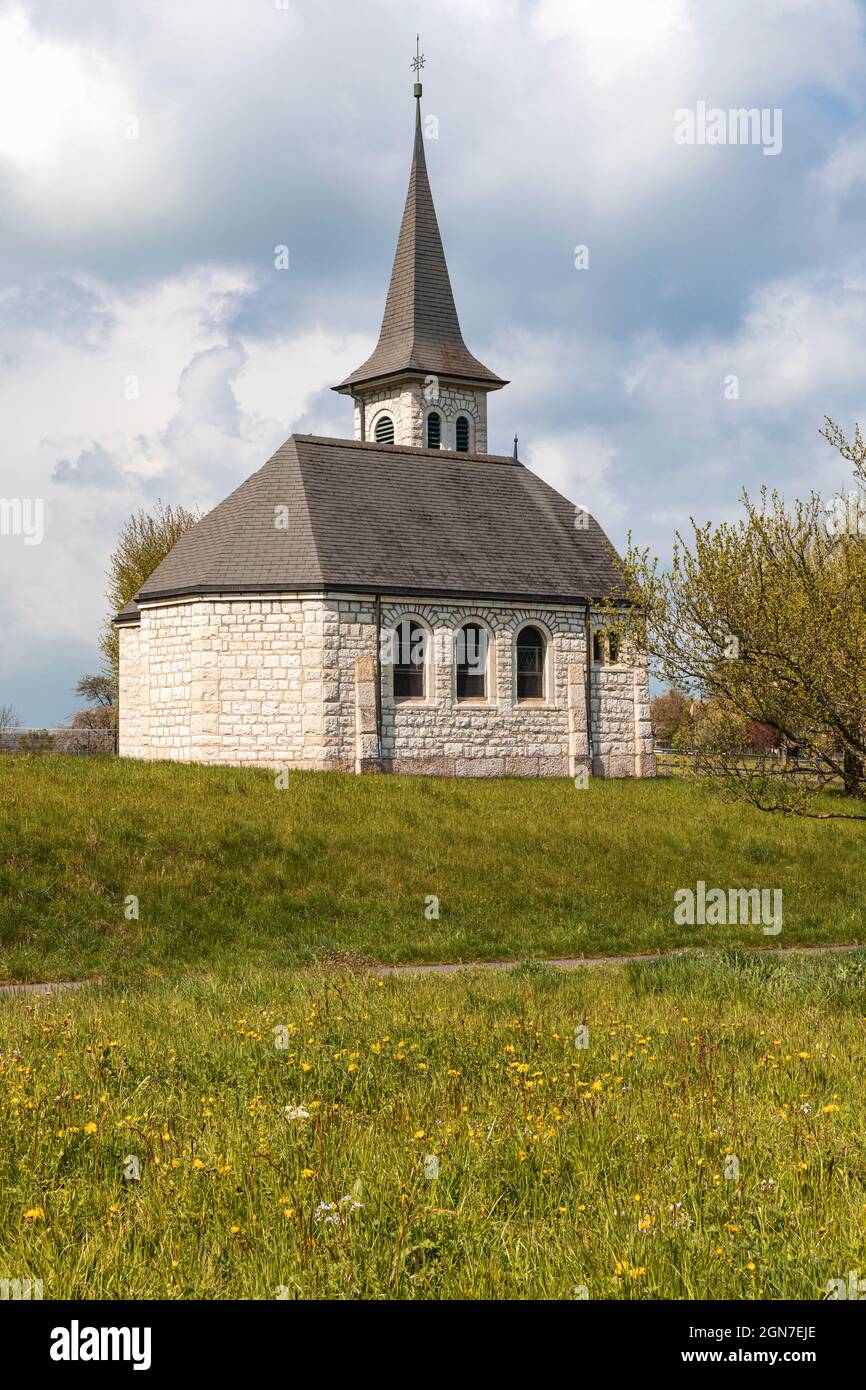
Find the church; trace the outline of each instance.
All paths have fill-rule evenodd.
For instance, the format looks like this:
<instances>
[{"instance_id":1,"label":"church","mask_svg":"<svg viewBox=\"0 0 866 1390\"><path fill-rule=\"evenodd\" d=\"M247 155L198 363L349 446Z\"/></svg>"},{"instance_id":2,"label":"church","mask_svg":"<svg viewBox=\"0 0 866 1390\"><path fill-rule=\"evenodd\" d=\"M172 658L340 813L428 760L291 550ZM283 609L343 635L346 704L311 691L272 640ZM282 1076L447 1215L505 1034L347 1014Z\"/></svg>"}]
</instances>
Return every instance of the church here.
<instances>
[{"instance_id":1,"label":"church","mask_svg":"<svg viewBox=\"0 0 866 1390\"><path fill-rule=\"evenodd\" d=\"M650 777L655 773L646 660L605 631L601 606L617 585L612 549L595 519L547 485L514 455L487 453L487 398L509 384L470 353L462 336L427 173L420 105L421 84L416 82L414 146L407 195L378 342L371 356L333 388L352 403L353 439L292 435L262 467L183 536L115 620L119 634L119 753L128 757L300 769L468 776Z\"/></svg>"}]
</instances>

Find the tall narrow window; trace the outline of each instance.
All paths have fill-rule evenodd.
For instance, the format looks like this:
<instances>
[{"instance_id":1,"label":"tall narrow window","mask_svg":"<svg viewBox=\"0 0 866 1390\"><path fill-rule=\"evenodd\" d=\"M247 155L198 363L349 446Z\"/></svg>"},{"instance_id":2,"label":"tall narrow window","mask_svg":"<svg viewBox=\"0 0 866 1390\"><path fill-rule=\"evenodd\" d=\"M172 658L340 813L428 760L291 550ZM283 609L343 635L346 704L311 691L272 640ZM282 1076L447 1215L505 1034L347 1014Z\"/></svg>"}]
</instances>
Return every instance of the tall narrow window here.
<instances>
[{"instance_id":1,"label":"tall narrow window","mask_svg":"<svg viewBox=\"0 0 866 1390\"><path fill-rule=\"evenodd\" d=\"M603 638L601 633L597 631L593 633L592 643L593 645L593 662L598 665L603 664Z\"/></svg>"},{"instance_id":2,"label":"tall narrow window","mask_svg":"<svg viewBox=\"0 0 866 1390\"><path fill-rule=\"evenodd\" d=\"M455 437L456 451L469 452L469 447L470 433L469 422L466 416L461 415L456 419Z\"/></svg>"},{"instance_id":3,"label":"tall narrow window","mask_svg":"<svg viewBox=\"0 0 866 1390\"><path fill-rule=\"evenodd\" d=\"M516 645L516 679L518 700L543 700L544 694L545 640L543 635L536 627L525 627L518 633Z\"/></svg>"},{"instance_id":4,"label":"tall narrow window","mask_svg":"<svg viewBox=\"0 0 866 1390\"><path fill-rule=\"evenodd\" d=\"M456 643L456 695L458 700L483 700L487 698L488 636L486 630L476 624L468 624L458 631Z\"/></svg>"},{"instance_id":5,"label":"tall narrow window","mask_svg":"<svg viewBox=\"0 0 866 1390\"><path fill-rule=\"evenodd\" d=\"M427 419L427 448L439 449L441 444L441 416L435 411L430 413Z\"/></svg>"},{"instance_id":6,"label":"tall narrow window","mask_svg":"<svg viewBox=\"0 0 866 1390\"><path fill-rule=\"evenodd\" d=\"M425 695L425 660L427 633L421 625L408 619L403 619L397 626L392 634L393 692L395 699L423 699Z\"/></svg>"},{"instance_id":7,"label":"tall narrow window","mask_svg":"<svg viewBox=\"0 0 866 1390\"><path fill-rule=\"evenodd\" d=\"M394 426L393 421L390 416L384 415L377 420L375 431L376 442L394 444Z\"/></svg>"},{"instance_id":8,"label":"tall narrow window","mask_svg":"<svg viewBox=\"0 0 866 1390\"><path fill-rule=\"evenodd\" d=\"M620 658L619 649L619 637L615 634L610 634L608 639L609 657L610 664L617 664Z\"/></svg>"}]
</instances>

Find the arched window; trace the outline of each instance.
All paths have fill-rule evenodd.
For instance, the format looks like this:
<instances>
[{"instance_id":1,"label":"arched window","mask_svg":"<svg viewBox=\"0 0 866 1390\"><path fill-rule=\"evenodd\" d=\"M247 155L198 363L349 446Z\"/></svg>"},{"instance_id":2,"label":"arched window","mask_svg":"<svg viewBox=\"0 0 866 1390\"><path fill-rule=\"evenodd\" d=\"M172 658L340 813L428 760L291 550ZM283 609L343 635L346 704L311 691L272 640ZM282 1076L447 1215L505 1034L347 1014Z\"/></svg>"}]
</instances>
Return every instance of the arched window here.
<instances>
[{"instance_id":1,"label":"arched window","mask_svg":"<svg viewBox=\"0 0 866 1390\"><path fill-rule=\"evenodd\" d=\"M395 628L392 636L393 694L395 699L425 699L425 663L428 633L422 625L405 617Z\"/></svg>"},{"instance_id":2,"label":"arched window","mask_svg":"<svg viewBox=\"0 0 866 1390\"><path fill-rule=\"evenodd\" d=\"M427 419L427 448L439 449L441 445L441 417L437 412L433 411L429 415Z\"/></svg>"},{"instance_id":3,"label":"arched window","mask_svg":"<svg viewBox=\"0 0 866 1390\"><path fill-rule=\"evenodd\" d=\"M465 415L459 415L456 421L455 432L455 446L457 451L465 452L469 452L470 432L469 421Z\"/></svg>"},{"instance_id":4,"label":"arched window","mask_svg":"<svg viewBox=\"0 0 866 1390\"><path fill-rule=\"evenodd\" d=\"M593 662L598 665L608 664L615 665L621 660L620 651L620 640L618 634L595 631L593 635Z\"/></svg>"},{"instance_id":5,"label":"arched window","mask_svg":"<svg viewBox=\"0 0 866 1390\"><path fill-rule=\"evenodd\" d=\"M458 631L456 641L456 695L458 700L483 700L487 698L487 682L489 639L487 631L478 624L467 624Z\"/></svg>"},{"instance_id":6,"label":"arched window","mask_svg":"<svg viewBox=\"0 0 866 1390\"><path fill-rule=\"evenodd\" d=\"M393 421L389 415L381 415L376 423L375 430L376 442L394 444L394 426Z\"/></svg>"},{"instance_id":7,"label":"arched window","mask_svg":"<svg viewBox=\"0 0 866 1390\"><path fill-rule=\"evenodd\" d=\"M521 629L517 636L516 645L516 683L518 700L544 700L545 650L545 638L538 628L530 626Z\"/></svg>"}]
</instances>

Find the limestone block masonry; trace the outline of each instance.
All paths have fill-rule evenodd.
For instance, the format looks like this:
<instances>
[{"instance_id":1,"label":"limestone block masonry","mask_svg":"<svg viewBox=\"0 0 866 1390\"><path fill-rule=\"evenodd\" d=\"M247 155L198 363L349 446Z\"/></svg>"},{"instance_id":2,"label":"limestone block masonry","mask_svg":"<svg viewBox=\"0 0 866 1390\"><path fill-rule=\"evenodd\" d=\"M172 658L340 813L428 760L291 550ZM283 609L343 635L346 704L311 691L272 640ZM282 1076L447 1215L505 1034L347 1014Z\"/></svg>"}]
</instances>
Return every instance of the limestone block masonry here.
<instances>
[{"instance_id":1,"label":"limestone block masonry","mask_svg":"<svg viewBox=\"0 0 866 1390\"><path fill-rule=\"evenodd\" d=\"M584 608L466 600L443 602L411 597L381 600L381 631L387 633L406 616L427 629L423 700L394 701L391 670L378 645L375 595L323 594L220 596L143 604L139 623L120 625L120 754L127 757L295 768L482 776L573 776L590 765L594 776L654 776L647 670L643 660L590 669L588 721ZM454 650L457 630L471 620L489 633L488 700L468 702L456 699ZM546 638L545 699L528 703L516 699L515 640L521 625L533 622Z\"/></svg>"},{"instance_id":2,"label":"limestone block masonry","mask_svg":"<svg viewBox=\"0 0 866 1390\"><path fill-rule=\"evenodd\" d=\"M394 443L399 446L427 447L426 420L431 411L437 411L441 420L441 448L454 451L456 444L456 423L458 416L464 415L469 423L469 452L487 453L487 392L469 387L464 383L451 384L432 375L421 381L377 389L363 389L355 398L355 438L375 442L377 422L384 416L390 416L394 426ZM362 401L364 420L362 431Z\"/></svg>"}]
</instances>

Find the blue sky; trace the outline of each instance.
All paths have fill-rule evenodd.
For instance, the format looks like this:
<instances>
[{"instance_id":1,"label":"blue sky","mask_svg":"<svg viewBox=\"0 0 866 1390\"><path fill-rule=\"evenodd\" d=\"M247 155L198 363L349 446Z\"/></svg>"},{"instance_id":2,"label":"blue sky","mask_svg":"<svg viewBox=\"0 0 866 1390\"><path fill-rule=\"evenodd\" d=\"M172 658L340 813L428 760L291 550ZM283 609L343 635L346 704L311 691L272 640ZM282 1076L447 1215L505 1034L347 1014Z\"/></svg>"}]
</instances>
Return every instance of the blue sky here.
<instances>
[{"instance_id":1,"label":"blue sky","mask_svg":"<svg viewBox=\"0 0 866 1390\"><path fill-rule=\"evenodd\" d=\"M0 498L42 498L46 518L41 546L0 534L0 705L12 701L25 724L57 723L73 711L77 676L97 667L105 571L117 531L130 512L158 497L207 509L258 467L291 431L350 434L351 404L328 389L368 355L378 331L408 176L413 120L411 56L421 31L430 176L464 334L471 351L512 384L490 399L490 450L508 453L516 430L524 461L575 501L590 508L620 546L628 534L666 556L676 526L736 516L740 489L774 484L790 496L845 487L845 467L817 434L824 414L866 424L866 13L854 0L464 0L422 4L295 0L130 0L0 3L0 421ZM700 104L781 111L782 150L767 156L759 144L678 144L675 112ZM274 246L289 246L290 269L274 269ZM588 246L589 267L575 269L575 246Z\"/></svg>"}]
</instances>

